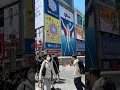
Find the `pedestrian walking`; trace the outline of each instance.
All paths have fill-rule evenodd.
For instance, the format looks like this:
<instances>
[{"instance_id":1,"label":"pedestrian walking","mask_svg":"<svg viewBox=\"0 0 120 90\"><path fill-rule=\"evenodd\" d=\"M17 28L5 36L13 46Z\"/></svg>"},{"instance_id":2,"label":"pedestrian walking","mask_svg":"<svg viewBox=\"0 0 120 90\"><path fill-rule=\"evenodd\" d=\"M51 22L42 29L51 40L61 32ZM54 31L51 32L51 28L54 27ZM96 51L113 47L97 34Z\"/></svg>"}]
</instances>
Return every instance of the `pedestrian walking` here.
<instances>
[{"instance_id":1,"label":"pedestrian walking","mask_svg":"<svg viewBox=\"0 0 120 90\"><path fill-rule=\"evenodd\" d=\"M79 70L78 62L79 60L78 61L77 56L73 55L71 59L72 59L74 67L74 83L77 89L78 90L83 90L83 84L81 80L81 74Z\"/></svg>"},{"instance_id":2,"label":"pedestrian walking","mask_svg":"<svg viewBox=\"0 0 120 90\"><path fill-rule=\"evenodd\" d=\"M39 74L39 80L42 82L44 79L44 87L45 85L44 90L51 90L51 86L52 82L51 83L52 79L52 73L54 75L53 79L54 77L56 80L56 75L53 65L52 58L50 54L47 55L46 54L44 58L47 58L43 61Z\"/></svg>"}]
</instances>

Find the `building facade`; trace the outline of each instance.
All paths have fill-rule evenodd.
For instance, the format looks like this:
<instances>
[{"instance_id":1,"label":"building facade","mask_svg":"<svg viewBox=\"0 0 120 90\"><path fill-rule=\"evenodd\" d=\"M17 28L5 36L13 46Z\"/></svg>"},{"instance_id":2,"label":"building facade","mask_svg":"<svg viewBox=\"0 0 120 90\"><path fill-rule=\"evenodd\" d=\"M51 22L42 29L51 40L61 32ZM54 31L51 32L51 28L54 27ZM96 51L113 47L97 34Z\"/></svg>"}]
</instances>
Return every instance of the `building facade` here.
<instances>
[{"instance_id":1,"label":"building facade","mask_svg":"<svg viewBox=\"0 0 120 90\"><path fill-rule=\"evenodd\" d=\"M32 6L34 1L35 0L0 0L0 34L0 38L2 50L0 59L2 60L1 65L2 65L4 69L9 70L13 70L28 66L34 62L34 15L33 10L34 10ZM33 22L33 26L32 27L28 27L32 24ZM32 60L30 59L32 56ZM28 33L31 32L32 34ZM27 46L31 45L30 46L30 47ZM31 49L32 47L32 51Z\"/></svg>"}]
</instances>

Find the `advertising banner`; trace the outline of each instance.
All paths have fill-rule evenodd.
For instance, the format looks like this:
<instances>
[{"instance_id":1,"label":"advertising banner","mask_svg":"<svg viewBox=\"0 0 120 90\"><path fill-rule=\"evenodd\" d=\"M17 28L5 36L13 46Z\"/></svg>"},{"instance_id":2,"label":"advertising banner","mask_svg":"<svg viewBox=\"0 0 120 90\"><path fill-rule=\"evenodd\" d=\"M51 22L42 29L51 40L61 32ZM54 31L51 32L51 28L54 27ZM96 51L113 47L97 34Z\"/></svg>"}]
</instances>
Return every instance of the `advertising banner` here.
<instances>
[{"instance_id":1,"label":"advertising banner","mask_svg":"<svg viewBox=\"0 0 120 90\"><path fill-rule=\"evenodd\" d=\"M119 34L119 32L120 34L119 29L118 16L115 10L112 10L103 6L99 5L100 15L100 27L101 31L102 31L115 34Z\"/></svg>"},{"instance_id":2,"label":"advertising banner","mask_svg":"<svg viewBox=\"0 0 120 90\"><path fill-rule=\"evenodd\" d=\"M39 28L40 27L44 26L44 0L35 0L35 29Z\"/></svg>"},{"instance_id":3,"label":"advertising banner","mask_svg":"<svg viewBox=\"0 0 120 90\"><path fill-rule=\"evenodd\" d=\"M45 22L46 20L45 24L46 22L45 27L45 40L46 44L49 43L57 44L61 44L61 36L60 25L60 21L48 15L47 14L45 18L46 18ZM47 46L49 45L45 45ZM45 47L47 48L49 47ZM60 47L59 48L60 50Z\"/></svg>"},{"instance_id":4,"label":"advertising banner","mask_svg":"<svg viewBox=\"0 0 120 90\"><path fill-rule=\"evenodd\" d=\"M14 47L20 48L19 47L19 11L18 4L16 4L10 7L5 8L4 11L4 36L6 47L6 48L10 48L9 47L8 43L9 45L12 41L15 42Z\"/></svg>"},{"instance_id":5,"label":"advertising banner","mask_svg":"<svg viewBox=\"0 0 120 90\"><path fill-rule=\"evenodd\" d=\"M77 51L85 51L85 42L83 41L78 40L77 43Z\"/></svg>"},{"instance_id":6,"label":"advertising banner","mask_svg":"<svg viewBox=\"0 0 120 90\"><path fill-rule=\"evenodd\" d=\"M47 50L47 53L50 54L54 54L61 53L61 50Z\"/></svg>"},{"instance_id":7,"label":"advertising banner","mask_svg":"<svg viewBox=\"0 0 120 90\"><path fill-rule=\"evenodd\" d=\"M49 49L61 49L61 44L50 43L46 42L45 45L46 48Z\"/></svg>"},{"instance_id":8,"label":"advertising banner","mask_svg":"<svg viewBox=\"0 0 120 90\"><path fill-rule=\"evenodd\" d=\"M25 0L26 2L26 6L25 4L26 8L25 14L26 18L25 16L26 19L25 24L26 27L25 38L34 38L35 36L35 22L34 13L34 9L32 5L33 5L33 0Z\"/></svg>"},{"instance_id":9,"label":"advertising banner","mask_svg":"<svg viewBox=\"0 0 120 90\"><path fill-rule=\"evenodd\" d=\"M62 45L62 55L65 56L69 56L75 54L76 54L76 50L75 37L75 33L73 21L74 21L73 18L73 14L72 13L61 6L60 7L60 15L61 25L61 29L62 41L61 39L62 43L61 41Z\"/></svg>"},{"instance_id":10,"label":"advertising banner","mask_svg":"<svg viewBox=\"0 0 120 90\"><path fill-rule=\"evenodd\" d=\"M31 53L35 53L35 39L25 39L25 53L30 54Z\"/></svg>"},{"instance_id":11,"label":"advertising banner","mask_svg":"<svg viewBox=\"0 0 120 90\"><path fill-rule=\"evenodd\" d=\"M43 31L43 27L36 30L36 39L38 47L43 47L44 46L43 37L44 32Z\"/></svg>"},{"instance_id":12,"label":"advertising banner","mask_svg":"<svg viewBox=\"0 0 120 90\"><path fill-rule=\"evenodd\" d=\"M45 2L44 7L45 13L55 18L59 19L59 4L58 0L44 0L44 4Z\"/></svg>"},{"instance_id":13,"label":"advertising banner","mask_svg":"<svg viewBox=\"0 0 120 90\"><path fill-rule=\"evenodd\" d=\"M73 14L69 11L63 7L59 5L60 15L60 17L62 17L67 20L71 22L73 22L74 21L73 16Z\"/></svg>"},{"instance_id":14,"label":"advertising banner","mask_svg":"<svg viewBox=\"0 0 120 90\"><path fill-rule=\"evenodd\" d=\"M61 17L61 26L62 34L61 32L62 38L62 52L64 56L67 55L71 55L76 54L76 47L75 42L74 29L74 24L71 22Z\"/></svg>"},{"instance_id":15,"label":"advertising banner","mask_svg":"<svg viewBox=\"0 0 120 90\"><path fill-rule=\"evenodd\" d=\"M86 31L82 30L82 28L76 28L76 39L81 40L85 40L85 32Z\"/></svg>"}]
</instances>

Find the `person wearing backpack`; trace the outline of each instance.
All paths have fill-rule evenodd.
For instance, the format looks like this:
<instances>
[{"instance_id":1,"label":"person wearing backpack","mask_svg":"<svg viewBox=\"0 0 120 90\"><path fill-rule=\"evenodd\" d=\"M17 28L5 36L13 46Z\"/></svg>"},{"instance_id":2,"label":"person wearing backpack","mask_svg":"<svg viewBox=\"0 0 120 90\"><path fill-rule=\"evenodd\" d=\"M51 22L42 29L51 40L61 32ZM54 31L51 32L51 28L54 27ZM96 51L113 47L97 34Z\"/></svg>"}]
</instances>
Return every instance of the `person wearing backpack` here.
<instances>
[{"instance_id":1,"label":"person wearing backpack","mask_svg":"<svg viewBox=\"0 0 120 90\"><path fill-rule=\"evenodd\" d=\"M46 60L43 61L39 74L39 79L41 82L44 78L44 83L45 87L44 90L51 90L51 85L52 75L53 73L55 80L57 76L56 75L54 70L53 63L51 59L52 59L50 54L49 53L46 57Z\"/></svg>"},{"instance_id":2,"label":"person wearing backpack","mask_svg":"<svg viewBox=\"0 0 120 90\"><path fill-rule=\"evenodd\" d=\"M74 67L74 83L77 89L78 90L83 90L83 84L81 80L81 74L79 69L79 65L78 64L79 60L78 60L76 55L73 55L71 59L72 59Z\"/></svg>"},{"instance_id":3,"label":"person wearing backpack","mask_svg":"<svg viewBox=\"0 0 120 90\"><path fill-rule=\"evenodd\" d=\"M85 74L85 67L82 60L78 60L78 62L79 70L81 74Z\"/></svg>"}]
</instances>

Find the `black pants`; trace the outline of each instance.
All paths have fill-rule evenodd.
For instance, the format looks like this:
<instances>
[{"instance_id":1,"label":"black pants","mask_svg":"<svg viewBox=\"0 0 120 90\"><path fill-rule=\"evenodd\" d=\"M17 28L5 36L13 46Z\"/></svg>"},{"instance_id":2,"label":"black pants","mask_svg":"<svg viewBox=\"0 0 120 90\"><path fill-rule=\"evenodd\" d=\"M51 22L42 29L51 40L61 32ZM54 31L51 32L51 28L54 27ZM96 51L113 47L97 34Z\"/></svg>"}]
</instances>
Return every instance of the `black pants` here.
<instances>
[{"instance_id":1,"label":"black pants","mask_svg":"<svg viewBox=\"0 0 120 90\"><path fill-rule=\"evenodd\" d=\"M78 90L83 90L83 86L85 85L81 82L81 77L76 77L78 78L74 78L74 83L77 89Z\"/></svg>"}]
</instances>

